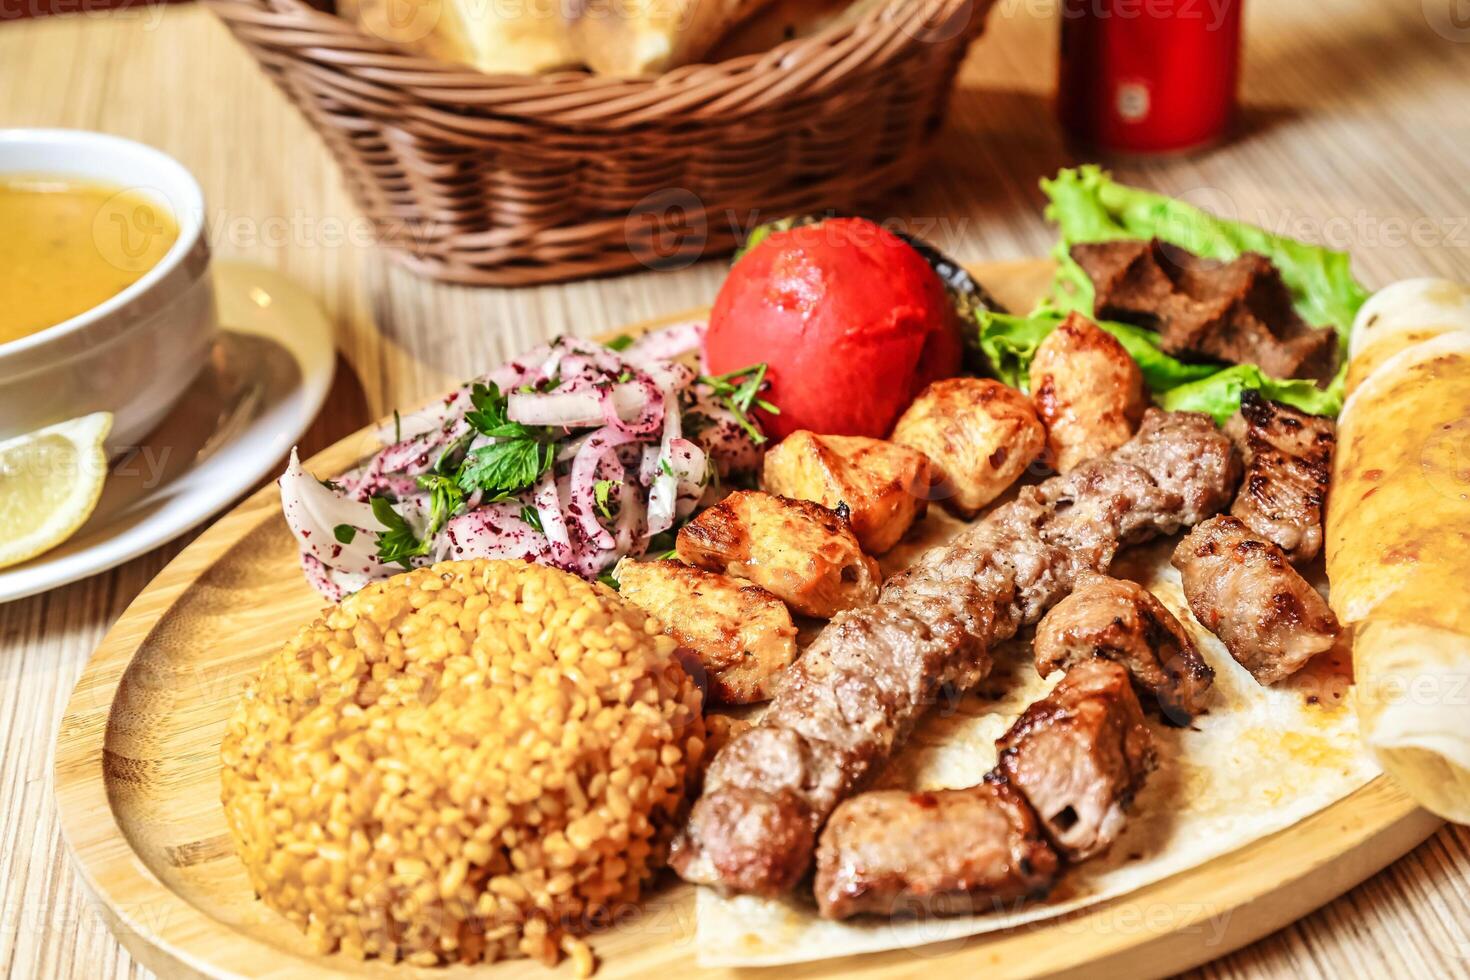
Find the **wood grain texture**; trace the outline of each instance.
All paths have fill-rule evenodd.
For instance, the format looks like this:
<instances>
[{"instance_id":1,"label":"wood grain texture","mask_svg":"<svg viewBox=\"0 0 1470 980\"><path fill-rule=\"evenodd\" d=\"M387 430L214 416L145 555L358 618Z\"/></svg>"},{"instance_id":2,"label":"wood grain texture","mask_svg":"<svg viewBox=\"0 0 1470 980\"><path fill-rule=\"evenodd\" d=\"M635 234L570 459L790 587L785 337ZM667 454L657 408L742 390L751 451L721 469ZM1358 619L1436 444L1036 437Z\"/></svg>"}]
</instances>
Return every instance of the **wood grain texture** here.
<instances>
[{"instance_id":1,"label":"wood grain texture","mask_svg":"<svg viewBox=\"0 0 1470 980\"><path fill-rule=\"evenodd\" d=\"M197 8L155 8L0 25L0 125L72 126L112 131L156 144L193 168L209 196L216 251L279 268L316 293L338 324L343 370L327 409L303 448L314 452L390 408L423 399L467 373L563 330L586 334L708 302L722 276L722 264L520 291L479 291L422 284L370 247L319 142L222 29ZM1465 159L1470 140L1470 33L1452 27L1453 0L1326 0L1248 4L1243 137L1203 156L1118 167L1120 175L1229 214L1352 249L1360 275L1373 286L1411 274L1470 278L1470 166ZM0 971L18 977L144 977L99 920L61 846L50 784L49 746L72 687L106 628L180 547L177 543L90 581L0 608ZM970 56L933 171L888 209L963 259L1039 255L1053 240L1039 213L1036 179L1078 159L1059 140L1047 103L1054 72L1056 4L1047 0L999 0L987 36ZM1197 976L1420 977L1470 974L1470 829L1449 826L1386 871L1291 927L1202 969Z\"/></svg>"},{"instance_id":2,"label":"wood grain texture","mask_svg":"<svg viewBox=\"0 0 1470 980\"><path fill-rule=\"evenodd\" d=\"M54 772L63 835L89 891L131 953L161 973L292 978L394 975L384 964L313 955L300 932L258 902L229 841L219 797L218 752L223 730L250 675L324 605L299 572L296 544L281 515L277 490L267 485L192 542L152 581L103 640L72 694L57 737ZM783 975L868 977L879 980L982 969L995 980L1041 976L1135 977L1161 975L1205 961L1288 923L1388 864L1433 833L1440 823L1383 777L1293 827L1162 882L1054 922L949 943L782 969ZM645 896L636 918L592 940L606 979L695 971L693 887L668 877ZM1044 290L1055 265L1044 259L974 267L981 284L1011 309L1029 306ZM305 462L309 473L336 475L360 462L377 426L368 426ZM535 963L515 961L453 972L490 979L540 974ZM634 336L657 324L624 327ZM678 314L678 321L704 315L704 310Z\"/></svg>"}]
</instances>

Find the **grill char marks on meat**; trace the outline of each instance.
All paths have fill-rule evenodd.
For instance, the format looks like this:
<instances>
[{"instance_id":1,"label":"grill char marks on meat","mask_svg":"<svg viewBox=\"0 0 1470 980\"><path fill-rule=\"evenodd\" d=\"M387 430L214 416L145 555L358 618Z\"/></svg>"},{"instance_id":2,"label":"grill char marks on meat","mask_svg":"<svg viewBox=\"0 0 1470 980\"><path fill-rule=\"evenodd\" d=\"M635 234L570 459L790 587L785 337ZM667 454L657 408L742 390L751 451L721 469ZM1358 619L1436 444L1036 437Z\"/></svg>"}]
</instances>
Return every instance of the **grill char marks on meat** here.
<instances>
[{"instance_id":1,"label":"grill char marks on meat","mask_svg":"<svg viewBox=\"0 0 1470 980\"><path fill-rule=\"evenodd\" d=\"M1034 644L1036 667L1041 677L1101 658L1124 665L1136 686L1152 692L1168 719L1182 725L1203 709L1214 674L1177 618L1148 590L1134 582L1088 573L1079 577L1076 589L1051 610L1038 624Z\"/></svg>"},{"instance_id":2,"label":"grill char marks on meat","mask_svg":"<svg viewBox=\"0 0 1470 980\"><path fill-rule=\"evenodd\" d=\"M997 770L1028 799L1053 845L1070 861L1083 861L1104 852L1122 831L1126 811L1148 775L1158 765L1151 735L1146 726L1126 668L1109 660L1092 660L1073 666L1048 696L1030 705L1008 732L997 742L1000 753Z\"/></svg>"},{"instance_id":3,"label":"grill char marks on meat","mask_svg":"<svg viewBox=\"0 0 1470 980\"><path fill-rule=\"evenodd\" d=\"M1263 685L1274 684L1300 669L1311 657L1332 647L1340 630L1336 618L1318 592L1298 573L1278 546L1254 536L1241 520L1230 516L1218 516L1200 525L1178 544L1171 562L1180 571L1184 593L1197 620L1220 638L1233 657Z\"/></svg>"},{"instance_id":4,"label":"grill char marks on meat","mask_svg":"<svg viewBox=\"0 0 1470 980\"><path fill-rule=\"evenodd\" d=\"M986 781L972 788L933 792L879 791L864 793L843 803L826 826L818 852L815 891L821 915L832 920L867 913L889 916L907 911L944 915L976 914L995 910L1003 903L1044 895L1052 886L1060 861L1041 834L1034 812L1017 790L1003 781Z\"/></svg>"},{"instance_id":5,"label":"grill char marks on meat","mask_svg":"<svg viewBox=\"0 0 1470 980\"><path fill-rule=\"evenodd\" d=\"M1170 354L1198 356L1235 364L1254 363L1269 375L1284 378L1308 378L1323 383L1333 374L1337 351L1337 336L1330 328L1314 329L1295 312L1289 292L1274 265L1264 256L1249 251L1228 262L1215 262L1157 240L1123 240L1073 245L1070 254L1093 283L1098 317L1129 322L1159 330L1162 348Z\"/></svg>"},{"instance_id":6,"label":"grill char marks on meat","mask_svg":"<svg viewBox=\"0 0 1470 980\"><path fill-rule=\"evenodd\" d=\"M1246 472L1242 488L1231 508L1231 514L1241 520L1252 533L1279 546L1294 564L1308 563L1319 553L1323 538L1323 516L1336 438L1333 420L1309 415L1266 399L1253 389L1243 392L1240 413L1225 426L1246 459Z\"/></svg>"},{"instance_id":7,"label":"grill char marks on meat","mask_svg":"<svg viewBox=\"0 0 1470 980\"><path fill-rule=\"evenodd\" d=\"M970 689L990 672L992 647L1038 619L1071 590L1081 572L1105 570L1119 544L1174 530L1228 504L1239 468L1229 441L1204 414L1148 412L1134 440L1112 453L1030 488L886 584L876 604L838 614L791 668L760 723L730 741L709 765L703 792L673 848L671 864L685 879L733 891L772 896L791 890L811 866L813 840L837 804L861 788L883 765L944 687Z\"/></svg>"}]
</instances>

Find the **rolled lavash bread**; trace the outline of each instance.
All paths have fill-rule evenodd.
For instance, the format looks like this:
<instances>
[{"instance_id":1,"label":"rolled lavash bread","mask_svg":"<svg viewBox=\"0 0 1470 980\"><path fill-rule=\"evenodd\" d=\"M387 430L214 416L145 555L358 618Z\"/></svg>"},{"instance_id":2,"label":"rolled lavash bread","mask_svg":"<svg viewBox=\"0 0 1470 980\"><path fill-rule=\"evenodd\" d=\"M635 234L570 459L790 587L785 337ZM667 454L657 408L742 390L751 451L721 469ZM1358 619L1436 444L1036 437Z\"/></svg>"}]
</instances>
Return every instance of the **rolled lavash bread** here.
<instances>
[{"instance_id":1,"label":"rolled lavash bread","mask_svg":"<svg viewBox=\"0 0 1470 980\"><path fill-rule=\"evenodd\" d=\"M1355 699L1362 737L1382 766L1422 805L1451 820L1470 823L1470 288L1444 280L1418 279L1389 286L1364 304L1354 326L1349 377L1357 376L1339 420L1338 448L1326 522L1326 559L1333 610L1354 632Z\"/></svg>"}]
</instances>

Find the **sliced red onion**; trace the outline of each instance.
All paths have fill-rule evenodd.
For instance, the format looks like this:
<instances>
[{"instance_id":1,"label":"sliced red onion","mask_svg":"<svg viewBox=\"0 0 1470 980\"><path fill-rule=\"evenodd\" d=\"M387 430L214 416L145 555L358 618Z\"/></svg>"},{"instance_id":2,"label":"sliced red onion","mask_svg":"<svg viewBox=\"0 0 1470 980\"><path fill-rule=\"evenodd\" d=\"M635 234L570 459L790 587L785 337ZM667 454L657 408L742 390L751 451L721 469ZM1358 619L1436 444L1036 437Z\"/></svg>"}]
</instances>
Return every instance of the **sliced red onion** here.
<instances>
[{"instance_id":1,"label":"sliced red onion","mask_svg":"<svg viewBox=\"0 0 1470 980\"><path fill-rule=\"evenodd\" d=\"M604 421L608 425L629 436L645 436L657 431L669 409L667 405L668 397L653 381L645 376L639 376L628 382L618 384L603 393L602 408Z\"/></svg>"},{"instance_id":2,"label":"sliced red onion","mask_svg":"<svg viewBox=\"0 0 1470 980\"><path fill-rule=\"evenodd\" d=\"M641 533L646 510L640 489L630 481L625 479L619 486L619 514L615 532L615 548L623 555L641 555L646 548L646 537Z\"/></svg>"},{"instance_id":3,"label":"sliced red onion","mask_svg":"<svg viewBox=\"0 0 1470 980\"><path fill-rule=\"evenodd\" d=\"M657 461L657 470L654 475L649 496L647 519L647 534L651 537L672 527L675 518L678 478L672 468L671 451L674 443L682 438L681 421L676 399L672 396L664 396L665 411L663 431Z\"/></svg>"},{"instance_id":4,"label":"sliced red onion","mask_svg":"<svg viewBox=\"0 0 1470 980\"><path fill-rule=\"evenodd\" d=\"M694 370L686 365L676 362L651 362L638 367L655 383L663 394L672 394L682 390L690 385L696 377Z\"/></svg>"},{"instance_id":5,"label":"sliced red onion","mask_svg":"<svg viewBox=\"0 0 1470 980\"><path fill-rule=\"evenodd\" d=\"M578 390L573 389L539 393L515 392L507 398L507 417L512 421L531 426L548 426L577 427L603 424L602 400L598 393L589 389Z\"/></svg>"},{"instance_id":6,"label":"sliced red onion","mask_svg":"<svg viewBox=\"0 0 1470 980\"><path fill-rule=\"evenodd\" d=\"M633 362L656 361L669 361L701 348L707 328L707 322L703 320L678 323L644 334L622 352L625 360Z\"/></svg>"},{"instance_id":7,"label":"sliced red onion","mask_svg":"<svg viewBox=\"0 0 1470 980\"><path fill-rule=\"evenodd\" d=\"M376 553L377 533L382 530L369 504L355 500L324 485L304 470L293 447L287 470L279 480L284 515L290 528L304 551L331 569L377 577L392 574L392 568L380 562ZM337 539L338 526L352 528L351 540L345 542Z\"/></svg>"},{"instance_id":8,"label":"sliced red onion","mask_svg":"<svg viewBox=\"0 0 1470 980\"><path fill-rule=\"evenodd\" d=\"M498 501L452 519L442 531L437 542L435 560L489 559L545 561L552 554L546 538L520 518L521 503L514 501Z\"/></svg>"},{"instance_id":9,"label":"sliced red onion","mask_svg":"<svg viewBox=\"0 0 1470 980\"><path fill-rule=\"evenodd\" d=\"M570 567L575 557L564 516L556 482L550 469L542 475L536 487L533 501L553 558L560 567Z\"/></svg>"},{"instance_id":10,"label":"sliced red onion","mask_svg":"<svg viewBox=\"0 0 1470 980\"><path fill-rule=\"evenodd\" d=\"M621 483L623 468L615 451L617 446L634 441L634 437L617 431L609 426L595 432L583 445L572 463L570 486L571 500L569 507L573 520L591 545L599 549L607 550L614 546L613 536L600 523L597 516L595 486L599 479L618 479Z\"/></svg>"}]
</instances>

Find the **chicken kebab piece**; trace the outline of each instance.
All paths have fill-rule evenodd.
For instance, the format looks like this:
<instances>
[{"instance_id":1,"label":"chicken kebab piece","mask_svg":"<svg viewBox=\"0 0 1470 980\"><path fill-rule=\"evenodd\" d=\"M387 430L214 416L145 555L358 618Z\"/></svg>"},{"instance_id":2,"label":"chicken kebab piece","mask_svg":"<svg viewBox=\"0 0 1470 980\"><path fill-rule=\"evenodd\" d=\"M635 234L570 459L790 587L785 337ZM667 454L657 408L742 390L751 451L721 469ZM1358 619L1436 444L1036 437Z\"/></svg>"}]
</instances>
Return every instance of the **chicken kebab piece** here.
<instances>
[{"instance_id":1,"label":"chicken kebab piece","mask_svg":"<svg viewBox=\"0 0 1470 980\"><path fill-rule=\"evenodd\" d=\"M842 610L871 603L879 596L880 572L876 561L864 554L845 514L810 501L793 499L755 491L735 491L694 518L679 531L676 541L677 555L689 565L746 579L774 594L797 612L814 617L829 618Z\"/></svg>"},{"instance_id":2,"label":"chicken kebab piece","mask_svg":"<svg viewBox=\"0 0 1470 980\"><path fill-rule=\"evenodd\" d=\"M1041 342L1030 365L1030 393L1047 433L1047 455L1054 469L1065 474L1087 459L1101 456L1127 442L1136 428L1148 403L1141 370L1119 341L1084 316L1074 311Z\"/></svg>"},{"instance_id":3,"label":"chicken kebab piece","mask_svg":"<svg viewBox=\"0 0 1470 980\"><path fill-rule=\"evenodd\" d=\"M1047 613L1036 629L1034 647L1036 668L1041 677L1100 657L1125 666L1135 685L1152 693L1166 717L1178 724L1184 724L1202 711L1215 676L1212 668L1204 661L1183 625L1152 593L1137 583L1088 572L1078 577L1076 589Z\"/></svg>"},{"instance_id":4,"label":"chicken kebab piece","mask_svg":"<svg viewBox=\"0 0 1470 980\"><path fill-rule=\"evenodd\" d=\"M1029 399L1015 389L994 380L970 377L959 377L934 382L924 389L897 421L892 436L893 442L920 452L929 460L934 473L930 495L960 516L970 518L1008 489L1045 448L1046 433Z\"/></svg>"},{"instance_id":5,"label":"chicken kebab piece","mask_svg":"<svg viewBox=\"0 0 1470 980\"><path fill-rule=\"evenodd\" d=\"M819 435L806 430L795 431L766 453L763 464L762 489L776 495L815 502L833 509L846 506L852 530L865 552L876 556L890 550L927 508L927 492L932 477L928 458L917 450L882 440L855 436Z\"/></svg>"},{"instance_id":6,"label":"chicken kebab piece","mask_svg":"<svg viewBox=\"0 0 1470 980\"><path fill-rule=\"evenodd\" d=\"M1071 592L1081 573L1106 570L1118 547L1198 522L1227 504L1239 476L1239 462L1231 443L1206 415L1149 410L1136 436L1113 453L1083 463L1071 472L1030 487L884 585L877 603L841 613L789 669L761 721L726 744L707 770L703 793L674 844L671 863L685 879L737 892L776 896L790 890L811 866L816 837L835 807L877 774L943 688L969 689L990 673L992 649Z\"/></svg>"},{"instance_id":7,"label":"chicken kebab piece","mask_svg":"<svg viewBox=\"0 0 1470 980\"><path fill-rule=\"evenodd\" d=\"M784 602L758 585L670 560L643 562L624 557L614 571L622 597L647 611L683 646L693 651L705 674L708 694L713 703L748 704L768 699L781 672L797 657L797 629Z\"/></svg>"},{"instance_id":8,"label":"chicken kebab piece","mask_svg":"<svg viewBox=\"0 0 1470 980\"><path fill-rule=\"evenodd\" d=\"M1008 902L1047 894L1063 861L1082 861L1104 852L1122 831L1126 811L1156 763L1153 744L1125 668L1108 660L1091 660L1073 667L1046 697L1032 704L998 742L999 762L980 785L967 789L920 793L888 791L862 793L839 805L821 835L814 888L821 915L835 920L866 912L889 916L915 903L932 914L968 914L995 910Z\"/></svg>"}]
</instances>

